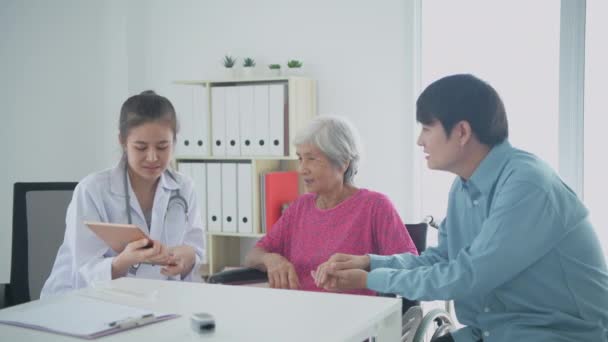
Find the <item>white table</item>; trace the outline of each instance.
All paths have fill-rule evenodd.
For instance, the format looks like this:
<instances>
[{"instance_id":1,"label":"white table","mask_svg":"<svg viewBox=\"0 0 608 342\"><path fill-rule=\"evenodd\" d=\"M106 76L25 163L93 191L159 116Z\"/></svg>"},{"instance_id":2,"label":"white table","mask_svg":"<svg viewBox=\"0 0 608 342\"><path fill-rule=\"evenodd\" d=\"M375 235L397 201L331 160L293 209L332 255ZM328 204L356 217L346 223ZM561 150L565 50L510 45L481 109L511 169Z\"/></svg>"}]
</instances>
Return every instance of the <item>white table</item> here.
<instances>
[{"instance_id":1,"label":"white table","mask_svg":"<svg viewBox=\"0 0 608 342\"><path fill-rule=\"evenodd\" d=\"M394 298L348 295L250 287L122 278L107 283L114 291L101 291L91 288L76 291L66 296L85 295L113 302L161 312L181 314L179 318L142 327L101 338L101 342L128 341L169 341L173 342L198 341L351 341L362 342L367 336L377 336L379 341L399 341L401 328L401 300ZM75 338L0 324L0 341L84 341ZM191 330L189 316L195 312L206 312L215 316L216 328L212 334L199 335ZM130 291L136 295L121 294L121 291ZM61 300L63 296L58 296L47 300ZM23 305L38 305L38 300ZM4 310L20 310L18 306Z\"/></svg>"}]
</instances>

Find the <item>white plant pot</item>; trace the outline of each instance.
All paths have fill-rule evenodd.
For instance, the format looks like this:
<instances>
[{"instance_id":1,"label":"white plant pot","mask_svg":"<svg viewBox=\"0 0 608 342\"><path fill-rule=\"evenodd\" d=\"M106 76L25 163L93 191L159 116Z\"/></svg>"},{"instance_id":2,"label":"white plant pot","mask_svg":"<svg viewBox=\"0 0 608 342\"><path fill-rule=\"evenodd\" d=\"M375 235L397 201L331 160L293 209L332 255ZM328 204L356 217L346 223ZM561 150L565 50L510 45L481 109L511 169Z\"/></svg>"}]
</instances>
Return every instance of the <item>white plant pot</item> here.
<instances>
[{"instance_id":1,"label":"white plant pot","mask_svg":"<svg viewBox=\"0 0 608 342\"><path fill-rule=\"evenodd\" d=\"M281 75L281 69L269 69L269 71L270 75L276 77L280 77Z\"/></svg>"},{"instance_id":2,"label":"white plant pot","mask_svg":"<svg viewBox=\"0 0 608 342\"><path fill-rule=\"evenodd\" d=\"M246 78L252 78L254 75L254 67L243 67L243 77Z\"/></svg>"},{"instance_id":3,"label":"white plant pot","mask_svg":"<svg viewBox=\"0 0 608 342\"><path fill-rule=\"evenodd\" d=\"M225 78L228 79L237 79L236 68L232 67L233 68L224 68Z\"/></svg>"},{"instance_id":4,"label":"white plant pot","mask_svg":"<svg viewBox=\"0 0 608 342\"><path fill-rule=\"evenodd\" d=\"M288 68L289 72L289 75L296 76L301 76L303 75L303 71L302 68Z\"/></svg>"}]
</instances>

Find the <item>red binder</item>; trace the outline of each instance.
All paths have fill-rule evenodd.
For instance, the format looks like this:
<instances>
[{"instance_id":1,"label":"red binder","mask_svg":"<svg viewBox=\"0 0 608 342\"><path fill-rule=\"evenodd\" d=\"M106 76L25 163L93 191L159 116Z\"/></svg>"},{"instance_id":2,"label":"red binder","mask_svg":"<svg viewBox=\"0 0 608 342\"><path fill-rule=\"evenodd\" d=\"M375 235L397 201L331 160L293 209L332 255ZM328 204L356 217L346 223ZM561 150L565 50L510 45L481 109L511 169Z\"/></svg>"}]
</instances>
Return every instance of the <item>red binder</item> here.
<instances>
[{"instance_id":1,"label":"red binder","mask_svg":"<svg viewBox=\"0 0 608 342\"><path fill-rule=\"evenodd\" d=\"M264 174L263 187L265 212L263 214L265 217L265 226L267 234L271 230L272 226L277 222L281 215L283 205L288 204L296 199L299 195L298 188L298 175L297 171L277 171Z\"/></svg>"}]
</instances>

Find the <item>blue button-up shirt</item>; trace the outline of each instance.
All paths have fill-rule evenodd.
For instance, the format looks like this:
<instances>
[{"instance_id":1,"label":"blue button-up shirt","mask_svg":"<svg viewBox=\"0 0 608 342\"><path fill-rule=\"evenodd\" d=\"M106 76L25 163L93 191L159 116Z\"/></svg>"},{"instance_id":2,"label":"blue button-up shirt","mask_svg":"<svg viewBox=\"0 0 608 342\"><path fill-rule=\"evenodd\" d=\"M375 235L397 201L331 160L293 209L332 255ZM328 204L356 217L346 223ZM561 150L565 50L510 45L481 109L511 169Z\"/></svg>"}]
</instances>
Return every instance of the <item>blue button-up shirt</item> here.
<instances>
[{"instance_id":1,"label":"blue button-up shirt","mask_svg":"<svg viewBox=\"0 0 608 342\"><path fill-rule=\"evenodd\" d=\"M550 167L533 155L514 148L507 141L492 148L468 181L457 177L450 190L447 216L440 226L438 247L428 248L420 257L409 254L386 256L370 255L371 269L367 281L368 288L382 293L396 293L413 300L454 300L458 320L467 326L453 333L455 341L588 341L601 342L608 341L608 273L605 260L595 232L588 219L588 212L572 190L567 187Z\"/></svg>"}]
</instances>

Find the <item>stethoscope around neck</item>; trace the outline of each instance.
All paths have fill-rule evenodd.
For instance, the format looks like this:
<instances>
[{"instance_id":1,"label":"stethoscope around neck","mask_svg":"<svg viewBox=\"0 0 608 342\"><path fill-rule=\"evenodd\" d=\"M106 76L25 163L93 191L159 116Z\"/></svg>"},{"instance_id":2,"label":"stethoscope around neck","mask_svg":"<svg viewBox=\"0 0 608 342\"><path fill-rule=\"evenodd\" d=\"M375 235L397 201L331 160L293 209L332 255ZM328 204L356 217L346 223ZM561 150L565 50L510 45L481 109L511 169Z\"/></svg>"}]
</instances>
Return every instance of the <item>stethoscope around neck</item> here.
<instances>
[{"instance_id":1,"label":"stethoscope around neck","mask_svg":"<svg viewBox=\"0 0 608 342\"><path fill-rule=\"evenodd\" d=\"M184 197L180 193L179 189L176 189L174 194L169 198L168 205L163 222L166 221L166 217L168 212L171 207L172 202L176 203L182 207L187 221L188 208L188 204ZM125 202L125 207L127 215L128 223L132 225L132 219L130 203L130 197L128 185L128 165L125 161L124 180ZM176 182L177 182L175 177L169 170L165 171L170 178Z\"/></svg>"},{"instance_id":2,"label":"stethoscope around neck","mask_svg":"<svg viewBox=\"0 0 608 342\"><path fill-rule=\"evenodd\" d=\"M185 222L188 222L188 204L184 197L180 195L179 188L175 190L175 194L170 197L168 203L167 209L163 220L163 225L166 224L166 219L171 207L172 202L176 203L183 208L185 218ZM130 203L130 197L128 183L128 164L125 159L124 177L125 207L127 215L128 223L132 225L132 219ZM141 264L137 264L131 266L128 271L131 274L136 275L139 268ZM167 175L173 180L177 183L175 176L168 170L166 170ZM166 227L162 230L166 235L167 231Z\"/></svg>"}]
</instances>

